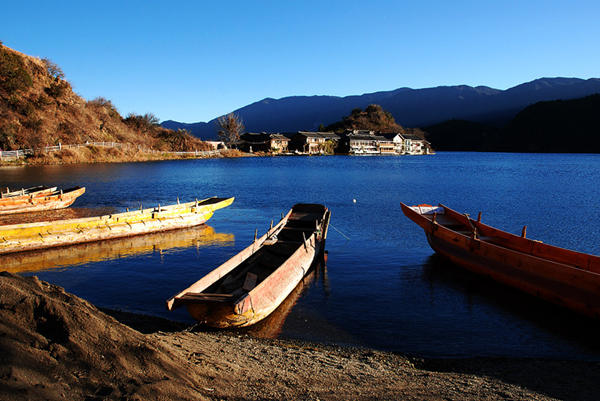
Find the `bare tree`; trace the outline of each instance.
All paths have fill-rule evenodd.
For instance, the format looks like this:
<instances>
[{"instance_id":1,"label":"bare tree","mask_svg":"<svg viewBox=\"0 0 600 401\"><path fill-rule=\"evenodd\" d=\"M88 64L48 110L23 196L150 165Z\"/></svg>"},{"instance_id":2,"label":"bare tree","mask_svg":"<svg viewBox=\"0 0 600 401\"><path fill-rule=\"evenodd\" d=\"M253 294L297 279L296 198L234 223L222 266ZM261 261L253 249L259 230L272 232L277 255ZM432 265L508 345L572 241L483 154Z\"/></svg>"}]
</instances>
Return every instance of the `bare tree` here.
<instances>
[{"instance_id":1,"label":"bare tree","mask_svg":"<svg viewBox=\"0 0 600 401\"><path fill-rule=\"evenodd\" d=\"M229 114L219 117L217 121L219 138L226 144L229 145L232 143L237 142L240 138L241 133L243 132L245 128L241 118L237 115L233 113L229 113Z\"/></svg>"},{"instance_id":2,"label":"bare tree","mask_svg":"<svg viewBox=\"0 0 600 401\"><path fill-rule=\"evenodd\" d=\"M43 58L42 61L44 64L49 75L56 80L63 79L64 79L64 73L60 67L55 63L49 59L47 58Z\"/></svg>"}]
</instances>

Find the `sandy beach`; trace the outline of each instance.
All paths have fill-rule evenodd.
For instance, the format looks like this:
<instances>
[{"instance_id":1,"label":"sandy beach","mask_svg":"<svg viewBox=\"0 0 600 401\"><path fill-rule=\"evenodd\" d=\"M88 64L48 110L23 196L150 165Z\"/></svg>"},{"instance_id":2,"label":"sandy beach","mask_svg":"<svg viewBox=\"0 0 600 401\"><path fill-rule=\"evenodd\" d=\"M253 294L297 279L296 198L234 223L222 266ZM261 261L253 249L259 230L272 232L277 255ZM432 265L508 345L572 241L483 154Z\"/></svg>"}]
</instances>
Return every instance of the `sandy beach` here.
<instances>
[{"instance_id":1,"label":"sandy beach","mask_svg":"<svg viewBox=\"0 0 600 401\"><path fill-rule=\"evenodd\" d=\"M599 388L600 364L595 362L556 360L475 358L471 359L422 359L371 350L288 341L259 339L235 332L208 331L158 318L114 311L100 310L88 302L34 277L25 278L5 272L0 274L0 400L171 400L382 400L397 399L420 400L553 400L596 400Z\"/></svg>"}]
</instances>

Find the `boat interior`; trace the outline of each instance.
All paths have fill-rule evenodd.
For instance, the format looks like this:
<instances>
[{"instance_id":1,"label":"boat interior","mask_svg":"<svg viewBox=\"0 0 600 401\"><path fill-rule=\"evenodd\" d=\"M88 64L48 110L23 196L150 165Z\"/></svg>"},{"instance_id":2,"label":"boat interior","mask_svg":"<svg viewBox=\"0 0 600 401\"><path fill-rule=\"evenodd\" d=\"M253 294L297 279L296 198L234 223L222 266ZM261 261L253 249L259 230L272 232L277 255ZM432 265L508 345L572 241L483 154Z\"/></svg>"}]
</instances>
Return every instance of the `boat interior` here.
<instances>
[{"instance_id":1,"label":"boat interior","mask_svg":"<svg viewBox=\"0 0 600 401\"><path fill-rule=\"evenodd\" d=\"M41 192L51 192L56 190L56 186L51 188L46 186L40 185L42 186L38 186L16 190L11 191L7 186L6 191L2 190L0 193L0 198L6 198L25 195L34 194Z\"/></svg>"},{"instance_id":2,"label":"boat interior","mask_svg":"<svg viewBox=\"0 0 600 401\"><path fill-rule=\"evenodd\" d=\"M302 204L294 206L285 224L280 229L275 231L260 248L230 272L215 282L199 294L191 293L184 294L184 298L206 301L224 302L233 301L251 290L262 282L285 262L299 247L303 246L305 240L322 228L326 213L326 209L323 205Z\"/></svg>"},{"instance_id":3,"label":"boat interior","mask_svg":"<svg viewBox=\"0 0 600 401\"><path fill-rule=\"evenodd\" d=\"M198 202L198 206L202 206L220 203L221 202L229 199L231 198L224 198L212 197Z\"/></svg>"}]
</instances>

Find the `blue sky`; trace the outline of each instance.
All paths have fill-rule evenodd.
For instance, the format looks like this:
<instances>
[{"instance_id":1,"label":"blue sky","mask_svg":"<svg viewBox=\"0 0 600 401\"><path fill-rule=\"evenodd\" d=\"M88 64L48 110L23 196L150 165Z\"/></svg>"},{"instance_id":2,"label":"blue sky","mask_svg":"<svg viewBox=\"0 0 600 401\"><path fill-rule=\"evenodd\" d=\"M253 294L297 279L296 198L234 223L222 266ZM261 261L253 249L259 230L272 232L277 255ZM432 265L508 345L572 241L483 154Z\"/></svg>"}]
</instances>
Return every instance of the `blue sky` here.
<instances>
[{"instance_id":1,"label":"blue sky","mask_svg":"<svg viewBox=\"0 0 600 401\"><path fill-rule=\"evenodd\" d=\"M110 99L122 114L152 112L162 120L171 119L186 122L206 121L266 97L277 98L294 95L352 95L404 87L419 88L443 85L485 85L502 89L541 77L600 77L600 5L598 1L392 1L236 1L212 3L207 1L56 1L3 2L0 38L5 45L30 55L49 58L61 66L76 92L88 99L100 96Z\"/></svg>"}]
</instances>

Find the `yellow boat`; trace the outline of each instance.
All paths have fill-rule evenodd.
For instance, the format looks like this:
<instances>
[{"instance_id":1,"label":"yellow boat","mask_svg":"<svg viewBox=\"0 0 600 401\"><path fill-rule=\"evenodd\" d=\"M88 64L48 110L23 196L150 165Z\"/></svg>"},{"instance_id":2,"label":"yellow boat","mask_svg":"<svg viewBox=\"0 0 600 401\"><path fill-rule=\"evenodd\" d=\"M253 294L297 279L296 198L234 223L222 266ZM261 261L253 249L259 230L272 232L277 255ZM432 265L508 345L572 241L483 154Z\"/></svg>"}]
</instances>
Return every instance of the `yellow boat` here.
<instances>
[{"instance_id":1,"label":"yellow boat","mask_svg":"<svg viewBox=\"0 0 600 401\"><path fill-rule=\"evenodd\" d=\"M214 197L199 201L184 203L167 206L143 209L116 214L91 217L0 226L0 254L33 250L109 239L196 226L204 223L212 217L214 211L231 205L235 198L218 198Z\"/></svg>"},{"instance_id":2,"label":"yellow boat","mask_svg":"<svg viewBox=\"0 0 600 401\"><path fill-rule=\"evenodd\" d=\"M223 246L233 245L235 238L233 234L225 233L217 233L212 226L204 225L165 232L160 232L73 245L66 247L52 248L12 254L0 255L0 262L1 270L16 273L31 272L49 269L124 258L157 252L161 253L178 248L195 247L199 248L216 244Z\"/></svg>"}]
</instances>

